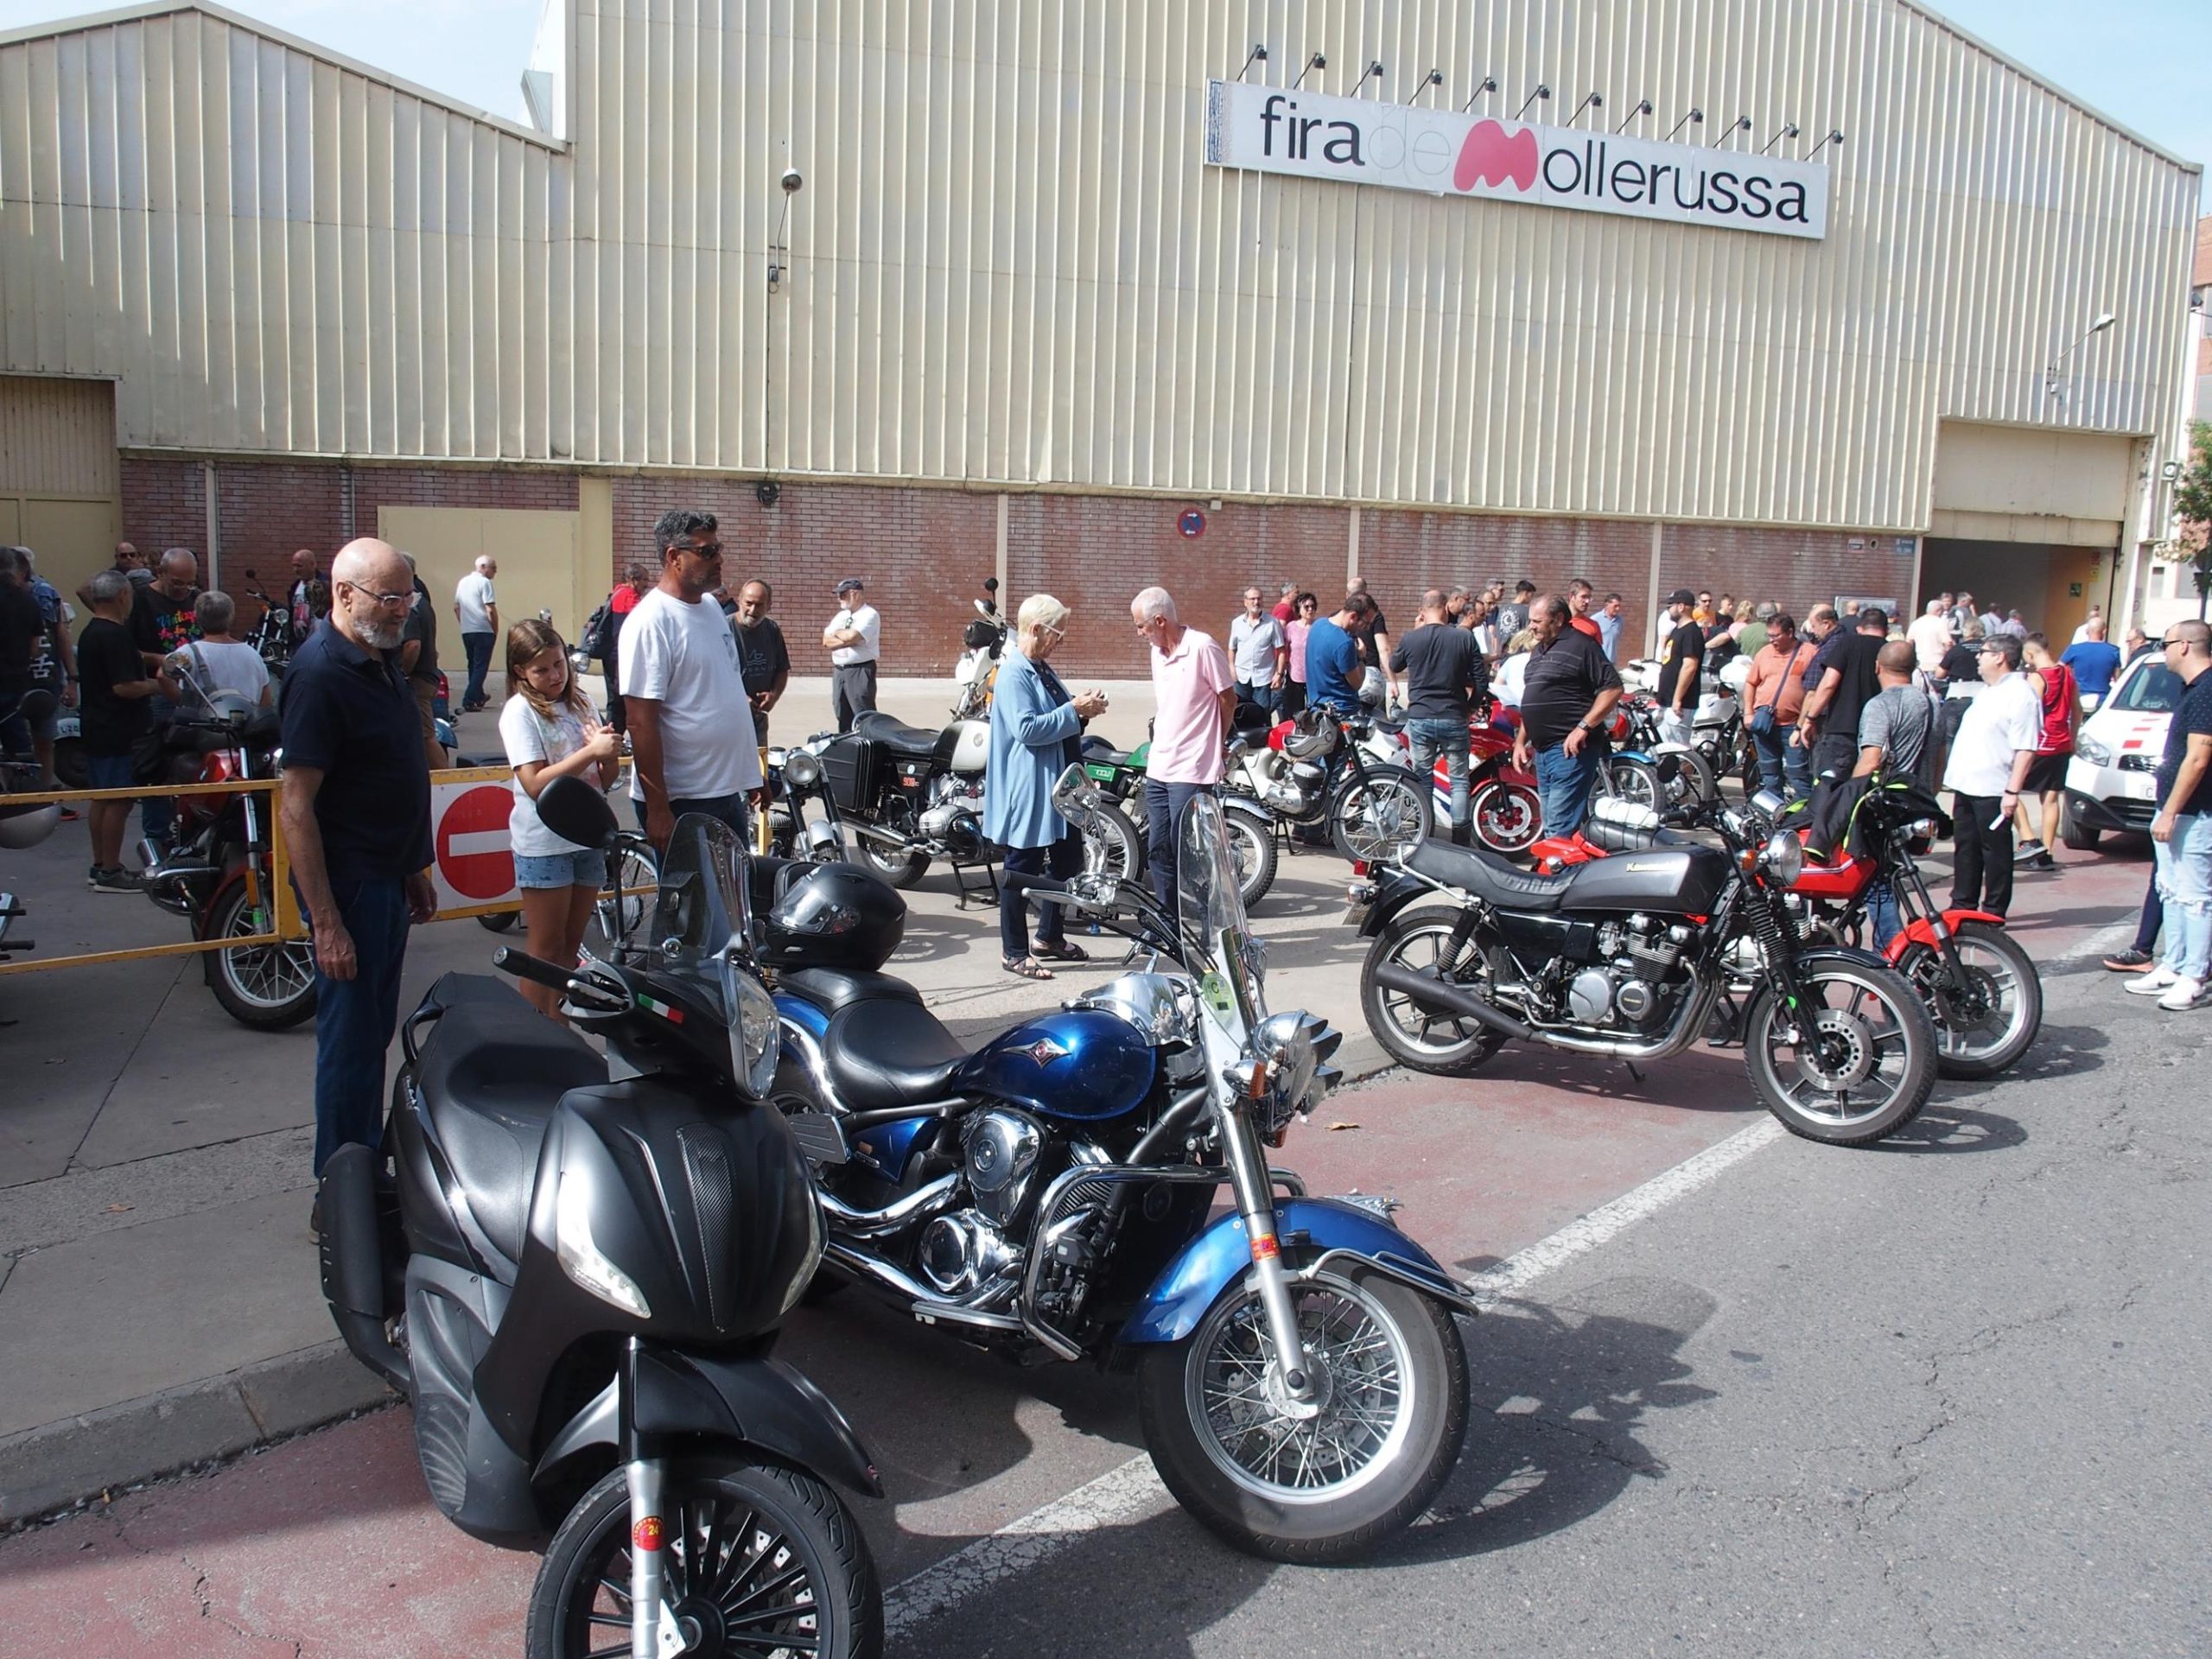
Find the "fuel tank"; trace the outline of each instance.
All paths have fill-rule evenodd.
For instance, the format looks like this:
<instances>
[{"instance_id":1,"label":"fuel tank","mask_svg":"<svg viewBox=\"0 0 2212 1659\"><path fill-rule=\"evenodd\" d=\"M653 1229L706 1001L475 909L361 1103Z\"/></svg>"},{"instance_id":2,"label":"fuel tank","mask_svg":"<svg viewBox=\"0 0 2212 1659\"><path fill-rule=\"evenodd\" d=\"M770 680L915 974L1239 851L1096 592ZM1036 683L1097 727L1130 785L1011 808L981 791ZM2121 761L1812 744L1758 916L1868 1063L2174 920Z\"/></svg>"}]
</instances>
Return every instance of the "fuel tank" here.
<instances>
[{"instance_id":1,"label":"fuel tank","mask_svg":"<svg viewBox=\"0 0 2212 1659\"><path fill-rule=\"evenodd\" d=\"M954 1083L957 1090L989 1094L1045 1117L1089 1122L1109 1120L1134 1110L1144 1101L1153 1084L1157 1065L1154 1050L1141 1033L1120 1017L1097 1010L1060 1011L1029 1020L1000 1036L969 1060Z\"/></svg>"},{"instance_id":2,"label":"fuel tank","mask_svg":"<svg viewBox=\"0 0 2212 1659\"><path fill-rule=\"evenodd\" d=\"M1696 915L1709 915L1731 877L1728 856L1715 849L1700 846L1635 852L1601 858L1572 868L1573 880L1560 905L1562 912L1630 911Z\"/></svg>"}]
</instances>

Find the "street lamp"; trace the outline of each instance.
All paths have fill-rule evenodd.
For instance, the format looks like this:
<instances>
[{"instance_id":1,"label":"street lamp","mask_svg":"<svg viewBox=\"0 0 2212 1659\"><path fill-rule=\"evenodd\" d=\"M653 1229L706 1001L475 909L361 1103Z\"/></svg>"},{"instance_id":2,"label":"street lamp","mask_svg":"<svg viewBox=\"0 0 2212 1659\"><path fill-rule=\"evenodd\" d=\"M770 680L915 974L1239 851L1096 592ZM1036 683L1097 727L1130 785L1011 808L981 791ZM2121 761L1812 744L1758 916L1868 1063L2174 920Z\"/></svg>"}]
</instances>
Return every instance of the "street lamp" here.
<instances>
[{"instance_id":1,"label":"street lamp","mask_svg":"<svg viewBox=\"0 0 2212 1659\"><path fill-rule=\"evenodd\" d=\"M2063 402L2063 392L2060 378L2061 368L2070 356L2093 338L2113 327L2118 320L2113 313L2101 313L2080 336L2055 356L2046 369L2046 395Z\"/></svg>"}]
</instances>

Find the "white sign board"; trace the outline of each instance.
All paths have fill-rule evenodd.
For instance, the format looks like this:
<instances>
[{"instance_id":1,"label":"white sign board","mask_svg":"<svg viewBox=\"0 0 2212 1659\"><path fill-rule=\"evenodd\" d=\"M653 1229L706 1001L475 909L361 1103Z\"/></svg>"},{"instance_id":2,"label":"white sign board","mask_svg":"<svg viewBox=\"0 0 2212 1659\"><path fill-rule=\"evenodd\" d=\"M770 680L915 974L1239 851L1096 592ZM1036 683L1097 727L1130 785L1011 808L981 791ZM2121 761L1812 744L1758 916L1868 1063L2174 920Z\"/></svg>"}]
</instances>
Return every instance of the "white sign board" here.
<instances>
[{"instance_id":1,"label":"white sign board","mask_svg":"<svg viewBox=\"0 0 2212 1659\"><path fill-rule=\"evenodd\" d=\"M1829 171L1827 166L1738 151L1518 123L1453 112L1216 80L1209 82L1204 155L1208 164L1311 178L1656 219L1704 227L1818 238L1825 235Z\"/></svg>"}]
</instances>

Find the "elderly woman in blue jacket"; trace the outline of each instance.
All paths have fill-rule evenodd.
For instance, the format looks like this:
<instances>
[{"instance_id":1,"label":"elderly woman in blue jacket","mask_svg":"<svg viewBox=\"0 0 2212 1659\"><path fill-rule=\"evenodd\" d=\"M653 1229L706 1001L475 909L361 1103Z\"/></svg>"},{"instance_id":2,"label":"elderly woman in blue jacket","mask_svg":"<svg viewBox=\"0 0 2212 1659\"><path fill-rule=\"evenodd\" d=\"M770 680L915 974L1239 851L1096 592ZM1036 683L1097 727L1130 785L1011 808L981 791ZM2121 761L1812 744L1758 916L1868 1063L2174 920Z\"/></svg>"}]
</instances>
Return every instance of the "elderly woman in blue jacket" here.
<instances>
[{"instance_id":1,"label":"elderly woman in blue jacket","mask_svg":"<svg viewBox=\"0 0 2212 1659\"><path fill-rule=\"evenodd\" d=\"M1083 962L1088 954L1063 935L1064 911L1058 905L1043 906L1033 952L1028 935L1026 893L1044 877L1065 880L1082 869L1080 836L1052 807L1051 791L1065 768L1079 761L1081 724L1104 711L1106 698L1096 690L1072 697L1046 660L1065 636L1070 609L1055 598L1040 593L1024 601L1017 613L1015 648L997 671L992 700L982 833L1004 849L1000 906L1004 969L1034 981L1054 977L1039 960Z\"/></svg>"}]
</instances>

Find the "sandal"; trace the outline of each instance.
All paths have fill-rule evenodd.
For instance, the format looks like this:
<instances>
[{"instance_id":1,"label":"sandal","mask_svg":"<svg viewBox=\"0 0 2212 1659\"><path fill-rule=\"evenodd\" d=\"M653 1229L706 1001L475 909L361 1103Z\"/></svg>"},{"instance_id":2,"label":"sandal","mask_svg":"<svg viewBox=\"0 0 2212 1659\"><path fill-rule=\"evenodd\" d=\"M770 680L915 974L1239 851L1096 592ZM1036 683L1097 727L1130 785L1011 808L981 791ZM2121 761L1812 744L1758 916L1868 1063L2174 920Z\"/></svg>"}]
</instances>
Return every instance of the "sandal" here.
<instances>
[{"instance_id":1,"label":"sandal","mask_svg":"<svg viewBox=\"0 0 2212 1659\"><path fill-rule=\"evenodd\" d=\"M1033 956L1019 958L1008 958L1001 961L1004 971L1022 978L1039 981L1048 981L1056 977L1050 970L1043 967Z\"/></svg>"},{"instance_id":2,"label":"sandal","mask_svg":"<svg viewBox=\"0 0 2212 1659\"><path fill-rule=\"evenodd\" d=\"M1056 945L1048 946L1041 944L1033 948L1033 956L1035 960L1071 963L1085 963L1090 959L1083 946L1064 940Z\"/></svg>"}]
</instances>

